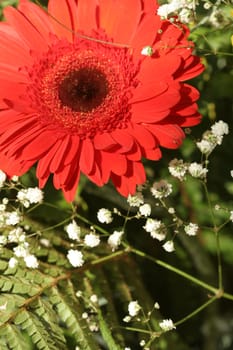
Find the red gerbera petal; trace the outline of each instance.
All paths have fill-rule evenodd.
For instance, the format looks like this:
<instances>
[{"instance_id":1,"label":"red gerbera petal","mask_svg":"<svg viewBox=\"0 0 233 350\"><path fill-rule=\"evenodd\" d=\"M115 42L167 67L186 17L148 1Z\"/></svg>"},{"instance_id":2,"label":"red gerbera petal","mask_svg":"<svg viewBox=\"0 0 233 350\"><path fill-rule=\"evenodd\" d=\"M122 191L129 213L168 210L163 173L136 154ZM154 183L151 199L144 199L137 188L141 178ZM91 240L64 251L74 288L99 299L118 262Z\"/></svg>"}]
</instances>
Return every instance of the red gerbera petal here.
<instances>
[{"instance_id":1,"label":"red gerbera petal","mask_svg":"<svg viewBox=\"0 0 233 350\"><path fill-rule=\"evenodd\" d=\"M108 36L114 40L114 42L126 45L130 43L132 38L133 38L141 19L142 15L142 5L141 0L126 0L122 1L110 0L99 0L100 6L100 27L105 29Z\"/></svg>"},{"instance_id":2,"label":"red gerbera petal","mask_svg":"<svg viewBox=\"0 0 233 350\"><path fill-rule=\"evenodd\" d=\"M87 35L91 35L93 34L93 30L97 30L99 26L99 22L98 9L99 9L98 4L98 0L90 0L88 1L84 0L80 0L78 1L77 22L77 31L82 31Z\"/></svg>"},{"instance_id":3,"label":"red gerbera petal","mask_svg":"<svg viewBox=\"0 0 233 350\"><path fill-rule=\"evenodd\" d=\"M38 50L42 51L46 49L47 44L40 30L40 26L39 28L34 25L38 25L38 23L34 24L30 22L30 17L25 15L19 11L18 11L12 7L6 7L4 11L4 15L9 24L14 28L20 37L29 47L34 47L38 52ZM29 14L30 12L29 7L28 9Z\"/></svg>"},{"instance_id":4,"label":"red gerbera petal","mask_svg":"<svg viewBox=\"0 0 233 350\"><path fill-rule=\"evenodd\" d=\"M156 160L161 157L160 147L175 148L179 147L184 137L181 127L195 125L201 120L196 103L199 96L198 91L183 82L199 74L203 69L199 59L192 55L193 44L188 41L189 30L184 26L175 26L168 21L163 21L154 13L158 5L152 0L126 0L118 2L114 0L59 0L49 0L48 13L28 0L21 0L18 9L7 7L5 11L6 23L0 23L0 44L3 50L0 60L1 83L0 94L0 124L0 166L9 176L22 174L37 162L36 174L39 180L39 186L43 187L52 173L55 188L62 190L68 202L74 199L81 172L100 187L111 179L119 192L125 196L134 192L137 185L145 182L145 172L141 162L141 158ZM144 57L141 52L147 46L151 46L153 53L151 57Z\"/></svg>"},{"instance_id":5,"label":"red gerbera petal","mask_svg":"<svg viewBox=\"0 0 233 350\"><path fill-rule=\"evenodd\" d=\"M59 5L57 1L58 0L50 0L48 4L48 11L51 16L51 21L50 21L53 27L54 32L60 37L62 38L66 38L70 41L72 41L74 36L75 31L77 31L77 5L75 1L76 0L59 0Z\"/></svg>"}]
</instances>

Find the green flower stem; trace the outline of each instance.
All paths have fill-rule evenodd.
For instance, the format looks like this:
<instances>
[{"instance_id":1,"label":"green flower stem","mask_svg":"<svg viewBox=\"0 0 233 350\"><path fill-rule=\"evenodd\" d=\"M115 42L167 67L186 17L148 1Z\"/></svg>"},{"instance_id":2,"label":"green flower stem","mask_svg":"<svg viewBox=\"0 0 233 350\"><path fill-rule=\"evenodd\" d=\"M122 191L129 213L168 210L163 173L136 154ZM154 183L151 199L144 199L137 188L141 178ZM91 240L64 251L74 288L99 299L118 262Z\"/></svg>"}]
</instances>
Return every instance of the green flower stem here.
<instances>
[{"instance_id":1,"label":"green flower stem","mask_svg":"<svg viewBox=\"0 0 233 350\"><path fill-rule=\"evenodd\" d=\"M215 222L215 219L213 210L209 196L208 190L205 182L203 181L202 183L204 188L205 194L207 199L208 205L210 212L213 224L213 229L215 234L216 240L217 261L218 265L218 282L219 290L222 290L223 288L223 284L222 267L221 254L220 243L219 230Z\"/></svg>"},{"instance_id":2,"label":"green flower stem","mask_svg":"<svg viewBox=\"0 0 233 350\"><path fill-rule=\"evenodd\" d=\"M196 315L200 312L206 308L211 304L218 299L218 296L214 296L205 303L203 304L192 312L180 320L174 323L175 326L177 326L185 322L191 318Z\"/></svg>"},{"instance_id":3,"label":"green flower stem","mask_svg":"<svg viewBox=\"0 0 233 350\"><path fill-rule=\"evenodd\" d=\"M127 244L123 243L124 246L131 252L139 256L151 261L160 266L164 267L164 268L173 272L183 277L188 280L189 280L195 284L200 286L207 290L211 291L214 295L214 298L223 298L228 299L233 301L233 295L228 293L226 293L221 289L216 288L183 271L161 260L153 258L153 257L141 251L127 245Z\"/></svg>"},{"instance_id":4,"label":"green flower stem","mask_svg":"<svg viewBox=\"0 0 233 350\"><path fill-rule=\"evenodd\" d=\"M107 261L114 259L126 254L126 251L124 250L120 250L118 251L117 251L111 254L97 259L92 261L89 263L89 267L95 265L101 264L106 262ZM85 265L84 266L85 268Z\"/></svg>"},{"instance_id":5,"label":"green flower stem","mask_svg":"<svg viewBox=\"0 0 233 350\"><path fill-rule=\"evenodd\" d=\"M172 271L188 280L189 280L198 285L202 287L207 290L208 290L215 294L213 295L218 295L220 294L218 289L202 281L183 271L161 260L153 258L153 257L143 252L132 247L128 247L129 250L133 253L144 258L153 262L156 264L165 268L168 270ZM223 295L221 292L221 296Z\"/></svg>"},{"instance_id":6,"label":"green flower stem","mask_svg":"<svg viewBox=\"0 0 233 350\"><path fill-rule=\"evenodd\" d=\"M121 327L124 328L126 330L127 330L135 332L147 334L151 335L153 332L154 331L146 330L141 328L129 327Z\"/></svg>"}]
</instances>

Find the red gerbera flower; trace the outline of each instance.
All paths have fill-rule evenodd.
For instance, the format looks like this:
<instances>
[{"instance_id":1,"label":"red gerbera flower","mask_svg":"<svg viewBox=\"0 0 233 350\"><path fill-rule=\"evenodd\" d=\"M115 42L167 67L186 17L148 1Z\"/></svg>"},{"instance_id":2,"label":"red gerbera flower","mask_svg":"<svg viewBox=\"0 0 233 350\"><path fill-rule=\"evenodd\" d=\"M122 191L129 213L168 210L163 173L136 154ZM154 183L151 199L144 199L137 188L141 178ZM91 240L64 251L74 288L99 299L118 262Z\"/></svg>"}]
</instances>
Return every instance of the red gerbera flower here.
<instances>
[{"instance_id":1,"label":"red gerbera flower","mask_svg":"<svg viewBox=\"0 0 233 350\"><path fill-rule=\"evenodd\" d=\"M0 168L10 175L22 175L37 162L37 175L40 187L44 186L51 172L55 188L63 190L66 200L71 201L74 197L81 172L100 187L111 179L118 191L125 196L134 193L137 184L141 184L146 180L141 158L156 160L161 157L160 146L168 148L177 148L185 137L181 127L193 126L201 120L195 103L199 96L198 91L183 82L202 72L203 67L198 58L192 54L193 43L187 40L189 32L185 26L161 20L156 14L155 0L58 0L49 0L48 14L41 8L27 0L21 0L17 9L8 6L4 12L6 22L0 23L0 44L1 48L0 63L1 80L0 89ZM143 54L148 50L148 55Z\"/></svg>"}]
</instances>

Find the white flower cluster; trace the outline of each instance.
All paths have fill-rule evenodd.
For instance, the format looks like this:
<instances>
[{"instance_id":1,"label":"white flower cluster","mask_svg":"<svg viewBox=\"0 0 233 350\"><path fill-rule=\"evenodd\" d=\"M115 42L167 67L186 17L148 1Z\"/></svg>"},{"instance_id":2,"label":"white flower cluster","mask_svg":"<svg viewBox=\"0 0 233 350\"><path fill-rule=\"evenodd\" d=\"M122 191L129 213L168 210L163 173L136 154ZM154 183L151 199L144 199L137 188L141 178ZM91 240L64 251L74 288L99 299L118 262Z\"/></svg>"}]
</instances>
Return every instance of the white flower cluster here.
<instances>
[{"instance_id":1,"label":"white flower cluster","mask_svg":"<svg viewBox=\"0 0 233 350\"><path fill-rule=\"evenodd\" d=\"M163 243L163 248L166 252L170 253L174 251L175 250L173 241L171 240L167 241L164 245Z\"/></svg>"},{"instance_id":2,"label":"white flower cluster","mask_svg":"<svg viewBox=\"0 0 233 350\"><path fill-rule=\"evenodd\" d=\"M189 165L188 170L191 176L195 178L204 179L205 179L207 174L208 170L207 168L203 167L203 165L199 163L194 162Z\"/></svg>"},{"instance_id":3,"label":"white flower cluster","mask_svg":"<svg viewBox=\"0 0 233 350\"><path fill-rule=\"evenodd\" d=\"M160 328L164 331L169 331L173 329L177 329L176 328L172 320L170 319L166 319L162 320L159 324Z\"/></svg>"},{"instance_id":4,"label":"white flower cluster","mask_svg":"<svg viewBox=\"0 0 233 350\"><path fill-rule=\"evenodd\" d=\"M13 242L19 244L13 248L13 252L14 256L10 258L9 262L8 263L9 268L14 268L18 263L20 258L24 260L25 265L29 268L33 268L34 269L38 267L39 265L38 261L35 255L31 254L30 251L30 246L28 242L26 240L26 234L21 227L16 227L18 228L13 229L9 232L8 237L5 237L5 240L1 239L0 245L4 245ZM0 238L3 238L5 236L0 236Z\"/></svg>"},{"instance_id":5,"label":"white flower cluster","mask_svg":"<svg viewBox=\"0 0 233 350\"><path fill-rule=\"evenodd\" d=\"M80 251L76 249L70 249L68 252L67 257L70 263L73 267L81 267L84 263L83 253Z\"/></svg>"},{"instance_id":6,"label":"white flower cluster","mask_svg":"<svg viewBox=\"0 0 233 350\"><path fill-rule=\"evenodd\" d=\"M221 8L214 7L208 19L210 23L211 24L215 27L218 28L222 26L222 25L226 25L227 23L226 17L224 13Z\"/></svg>"},{"instance_id":7,"label":"white flower cluster","mask_svg":"<svg viewBox=\"0 0 233 350\"><path fill-rule=\"evenodd\" d=\"M43 191L36 187L35 188L29 187L30 188L20 190L17 194L17 198L20 203L26 208L27 208L32 204L42 203L43 199Z\"/></svg>"},{"instance_id":8,"label":"white flower cluster","mask_svg":"<svg viewBox=\"0 0 233 350\"><path fill-rule=\"evenodd\" d=\"M98 221L101 223L104 223L109 224L113 221L112 214L110 210L105 208L100 208L97 214Z\"/></svg>"},{"instance_id":9,"label":"white flower cluster","mask_svg":"<svg viewBox=\"0 0 233 350\"><path fill-rule=\"evenodd\" d=\"M188 166L182 159L178 160L179 159L173 159L169 164L169 165L168 169L171 175L179 179L180 181L184 180L188 167Z\"/></svg>"},{"instance_id":10,"label":"white flower cluster","mask_svg":"<svg viewBox=\"0 0 233 350\"><path fill-rule=\"evenodd\" d=\"M88 233L90 234L86 234L84 238L84 245L86 245L88 247L92 248L98 246L100 243L100 239L98 235L94 233Z\"/></svg>"},{"instance_id":11,"label":"white flower cluster","mask_svg":"<svg viewBox=\"0 0 233 350\"><path fill-rule=\"evenodd\" d=\"M129 195L127 199L127 201L130 207L138 207L138 210L137 217L142 217L140 216L147 217L151 214L151 208L150 204L146 203L144 203L144 197L141 191L140 187L135 195Z\"/></svg>"},{"instance_id":12,"label":"white flower cluster","mask_svg":"<svg viewBox=\"0 0 233 350\"><path fill-rule=\"evenodd\" d=\"M133 317L137 316L140 310L141 310L141 306L139 305L138 301L131 301L128 305L128 312L131 317Z\"/></svg>"},{"instance_id":13,"label":"white flower cluster","mask_svg":"<svg viewBox=\"0 0 233 350\"><path fill-rule=\"evenodd\" d=\"M146 232L149 232L152 238L156 239L159 241L161 241L165 239L166 237L167 231L166 227L161 221L156 219L148 218L146 221L145 226L143 226Z\"/></svg>"},{"instance_id":14,"label":"white flower cluster","mask_svg":"<svg viewBox=\"0 0 233 350\"><path fill-rule=\"evenodd\" d=\"M184 230L187 235L191 236L195 236L197 233L199 228L197 224L193 223L189 223L189 224L184 226Z\"/></svg>"},{"instance_id":15,"label":"white flower cluster","mask_svg":"<svg viewBox=\"0 0 233 350\"><path fill-rule=\"evenodd\" d=\"M151 212L151 205L147 203L144 204L139 207L139 215L140 215L145 217L150 216Z\"/></svg>"},{"instance_id":16,"label":"white flower cluster","mask_svg":"<svg viewBox=\"0 0 233 350\"><path fill-rule=\"evenodd\" d=\"M40 265L35 255L31 253L30 245L27 240L27 236L26 232L27 228L25 225L23 228L23 215L21 212L20 206L14 210L9 210L8 205L9 201L8 198L3 198L0 204L0 226L2 233L0 236L0 247L10 243L14 243L15 245L12 250L13 256L9 260L8 264L9 268L14 268L19 262L19 260L23 260L26 266L33 269L37 268ZM30 188L28 189L23 189L18 191L17 195L17 199L24 207L28 207L31 203L39 203L43 200L43 195L42 191L37 188ZM6 175L0 170L0 188L6 179ZM18 181L18 177L14 177L11 179L14 183Z\"/></svg>"},{"instance_id":17,"label":"white flower cluster","mask_svg":"<svg viewBox=\"0 0 233 350\"><path fill-rule=\"evenodd\" d=\"M163 19L168 19L174 18L176 16L178 16L179 21L185 23L189 23L193 18L197 3L197 1L193 0L171 0L168 4L164 4L159 7L157 11L157 14Z\"/></svg>"},{"instance_id":18,"label":"white flower cluster","mask_svg":"<svg viewBox=\"0 0 233 350\"><path fill-rule=\"evenodd\" d=\"M72 220L72 222L65 227L65 231L67 232L68 236L71 240L74 240L79 241L80 239L81 230L80 226L78 226L76 222L74 221L76 220Z\"/></svg>"},{"instance_id":19,"label":"white flower cluster","mask_svg":"<svg viewBox=\"0 0 233 350\"><path fill-rule=\"evenodd\" d=\"M138 192L134 195L129 195L127 199L128 204L132 207L139 207L144 203L144 199L142 193L140 192Z\"/></svg>"},{"instance_id":20,"label":"white flower cluster","mask_svg":"<svg viewBox=\"0 0 233 350\"><path fill-rule=\"evenodd\" d=\"M115 231L109 236L108 241L108 243L112 249L112 251L115 251L121 243L122 237L124 233L124 231Z\"/></svg>"},{"instance_id":21,"label":"white flower cluster","mask_svg":"<svg viewBox=\"0 0 233 350\"><path fill-rule=\"evenodd\" d=\"M158 199L161 199L169 196L172 192L172 185L170 184L165 180L160 180L162 181L156 182L154 183L151 189L151 192L154 197Z\"/></svg>"},{"instance_id":22,"label":"white flower cluster","mask_svg":"<svg viewBox=\"0 0 233 350\"><path fill-rule=\"evenodd\" d=\"M131 321L132 319L133 318L138 315L141 309L141 307L138 302L137 300L135 301L130 301L128 305L128 315L126 315L123 319L123 321L127 323Z\"/></svg>"},{"instance_id":23,"label":"white flower cluster","mask_svg":"<svg viewBox=\"0 0 233 350\"><path fill-rule=\"evenodd\" d=\"M211 130L209 130L204 133L201 141L197 142L197 146L201 152L201 153L206 155L208 156L214 150L217 145L221 145L222 144L223 136L228 134L229 132L229 125L221 120L212 125Z\"/></svg>"},{"instance_id":24,"label":"white flower cluster","mask_svg":"<svg viewBox=\"0 0 233 350\"><path fill-rule=\"evenodd\" d=\"M17 210L13 211L8 211L7 209L7 205L6 205L3 200L2 203L0 205L0 228L6 228L9 226L15 226L20 223L21 219L21 215L20 214Z\"/></svg>"}]
</instances>

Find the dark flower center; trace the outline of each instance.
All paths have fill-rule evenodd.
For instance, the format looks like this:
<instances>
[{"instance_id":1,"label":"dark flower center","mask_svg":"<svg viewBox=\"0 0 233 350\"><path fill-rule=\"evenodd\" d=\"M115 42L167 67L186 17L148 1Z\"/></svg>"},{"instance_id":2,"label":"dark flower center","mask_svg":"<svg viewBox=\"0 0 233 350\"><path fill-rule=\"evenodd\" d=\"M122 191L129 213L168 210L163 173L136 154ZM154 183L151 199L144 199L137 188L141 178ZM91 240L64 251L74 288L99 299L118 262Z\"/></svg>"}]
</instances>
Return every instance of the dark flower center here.
<instances>
[{"instance_id":1,"label":"dark flower center","mask_svg":"<svg viewBox=\"0 0 233 350\"><path fill-rule=\"evenodd\" d=\"M80 112L89 112L100 105L103 101L107 95L109 90L106 75L99 70L95 68L82 68L76 71L72 71L61 83L59 87L59 98L63 105L70 107L73 111Z\"/></svg>"}]
</instances>

